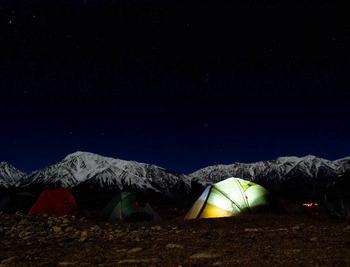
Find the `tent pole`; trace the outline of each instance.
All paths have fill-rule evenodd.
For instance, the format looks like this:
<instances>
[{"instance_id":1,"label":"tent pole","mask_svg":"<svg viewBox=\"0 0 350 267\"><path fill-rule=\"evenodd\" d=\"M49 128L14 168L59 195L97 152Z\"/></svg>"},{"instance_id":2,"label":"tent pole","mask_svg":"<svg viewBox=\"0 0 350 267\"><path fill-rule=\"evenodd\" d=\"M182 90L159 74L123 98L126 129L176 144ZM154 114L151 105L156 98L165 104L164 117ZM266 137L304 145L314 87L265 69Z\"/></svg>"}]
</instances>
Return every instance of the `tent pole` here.
<instances>
[{"instance_id":1,"label":"tent pole","mask_svg":"<svg viewBox=\"0 0 350 267\"><path fill-rule=\"evenodd\" d=\"M199 218L205 207L210 194L213 187L213 185L210 185L210 188L205 200L203 203L203 204L197 216L195 217L198 218Z\"/></svg>"},{"instance_id":2,"label":"tent pole","mask_svg":"<svg viewBox=\"0 0 350 267\"><path fill-rule=\"evenodd\" d=\"M123 200L123 194L121 191L121 197L120 204L121 202L120 211L120 220L124 219L122 218L122 214Z\"/></svg>"},{"instance_id":3,"label":"tent pole","mask_svg":"<svg viewBox=\"0 0 350 267\"><path fill-rule=\"evenodd\" d=\"M216 187L215 186L215 190L217 190L219 192L225 197L232 203L236 206L239 211L243 210L231 199L231 198L226 195L228 194L226 194L220 190Z\"/></svg>"}]
</instances>

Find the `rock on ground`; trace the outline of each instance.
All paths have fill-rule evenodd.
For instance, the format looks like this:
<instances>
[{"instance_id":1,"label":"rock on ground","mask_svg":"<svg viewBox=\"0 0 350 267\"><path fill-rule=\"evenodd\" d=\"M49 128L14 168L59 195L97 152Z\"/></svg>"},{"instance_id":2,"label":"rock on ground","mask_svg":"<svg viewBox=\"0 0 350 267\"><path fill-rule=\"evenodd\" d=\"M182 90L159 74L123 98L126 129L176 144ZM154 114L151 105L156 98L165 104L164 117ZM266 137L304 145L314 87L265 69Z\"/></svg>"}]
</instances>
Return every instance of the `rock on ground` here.
<instances>
[{"instance_id":1,"label":"rock on ground","mask_svg":"<svg viewBox=\"0 0 350 267\"><path fill-rule=\"evenodd\" d=\"M18 214L11 215L0 213L0 266L137 266L279 266L350 266L350 231L349 222L333 220L326 216L310 214L253 215L231 218L185 221L180 220L166 221L160 224L144 223L129 224L125 223L109 224L111 223L90 221L83 218L68 217L54 218L45 216L31 217Z\"/></svg>"}]
</instances>

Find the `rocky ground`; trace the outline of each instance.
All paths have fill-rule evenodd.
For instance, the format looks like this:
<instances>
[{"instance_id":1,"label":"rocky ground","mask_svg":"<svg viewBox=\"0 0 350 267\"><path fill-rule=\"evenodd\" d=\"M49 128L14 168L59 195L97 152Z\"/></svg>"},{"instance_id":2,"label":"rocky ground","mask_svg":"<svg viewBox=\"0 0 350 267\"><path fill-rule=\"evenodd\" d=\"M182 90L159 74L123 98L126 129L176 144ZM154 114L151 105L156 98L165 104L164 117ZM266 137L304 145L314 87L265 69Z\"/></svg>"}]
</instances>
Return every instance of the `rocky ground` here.
<instances>
[{"instance_id":1,"label":"rocky ground","mask_svg":"<svg viewBox=\"0 0 350 267\"><path fill-rule=\"evenodd\" d=\"M0 214L0 266L186 266L321 266L350 266L350 224L346 221L335 220L326 216L315 213L286 214L280 215L248 215L240 217L191 221L183 221L179 218L157 224L145 223L123 224L113 224L88 220L84 218L68 217L55 218L42 216L38 217L30 217L19 214Z\"/></svg>"}]
</instances>

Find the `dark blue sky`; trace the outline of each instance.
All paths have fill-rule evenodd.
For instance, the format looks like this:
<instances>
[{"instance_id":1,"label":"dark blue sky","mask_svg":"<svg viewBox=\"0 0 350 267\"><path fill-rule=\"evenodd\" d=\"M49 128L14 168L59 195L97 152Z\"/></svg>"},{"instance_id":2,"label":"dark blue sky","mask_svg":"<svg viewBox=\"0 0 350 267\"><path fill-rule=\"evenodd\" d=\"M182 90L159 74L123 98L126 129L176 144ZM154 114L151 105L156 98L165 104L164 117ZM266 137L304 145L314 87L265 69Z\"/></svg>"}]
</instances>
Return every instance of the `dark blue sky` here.
<instances>
[{"instance_id":1,"label":"dark blue sky","mask_svg":"<svg viewBox=\"0 0 350 267\"><path fill-rule=\"evenodd\" d=\"M79 150L94 152L99 154L161 165L179 172L189 172L208 165L238 161L247 162L271 159L279 156L312 154L330 159L348 156L350 149L349 105L350 101L350 63L349 58L350 26L342 7L313 1L304 4L289 2L269 4L242 1L242 3L213 3L202 1L189 4L178 1L71 1L57 1L49 5L44 1L18 1L0 3L1 44L0 83L0 160L8 161L23 170L30 171L58 161L67 154Z\"/></svg>"}]
</instances>

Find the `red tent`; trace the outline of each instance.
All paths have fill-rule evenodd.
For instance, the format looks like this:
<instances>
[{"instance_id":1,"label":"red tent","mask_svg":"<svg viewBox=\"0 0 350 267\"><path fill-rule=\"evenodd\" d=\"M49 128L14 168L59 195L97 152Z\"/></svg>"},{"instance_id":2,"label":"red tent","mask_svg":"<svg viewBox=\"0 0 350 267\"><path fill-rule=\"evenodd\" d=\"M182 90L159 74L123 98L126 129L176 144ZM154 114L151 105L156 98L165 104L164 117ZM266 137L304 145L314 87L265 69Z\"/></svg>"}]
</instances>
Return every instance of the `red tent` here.
<instances>
[{"instance_id":1,"label":"red tent","mask_svg":"<svg viewBox=\"0 0 350 267\"><path fill-rule=\"evenodd\" d=\"M60 188L55 189L48 189L41 193L41 194L28 213L31 215L42 214L47 214L51 216L56 216L73 215L77 213L77 205L74 197L71 192L66 189Z\"/></svg>"}]
</instances>

